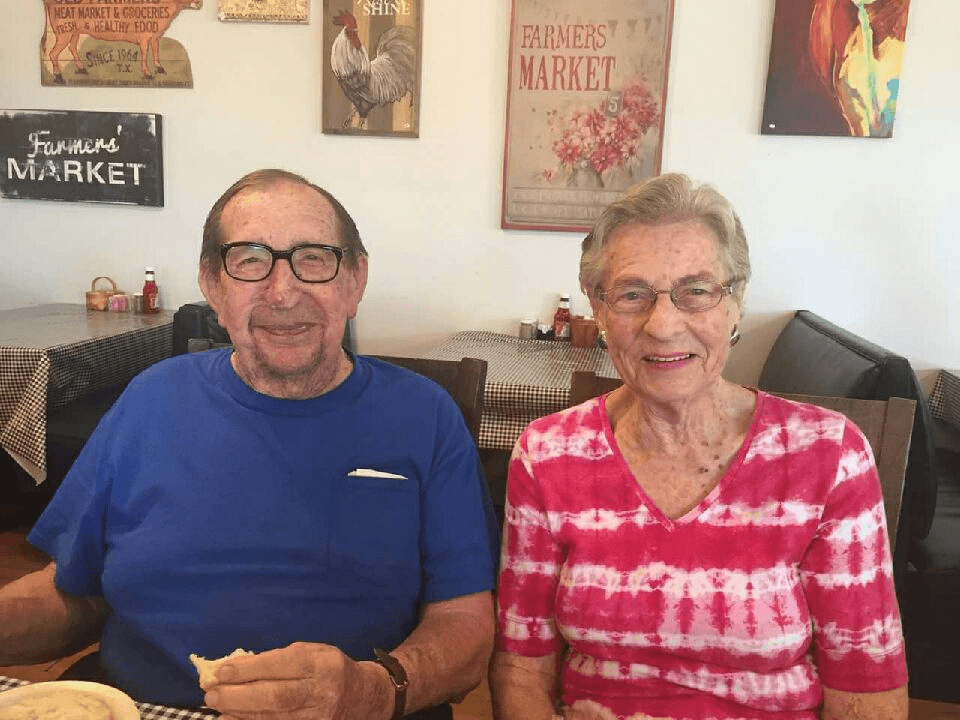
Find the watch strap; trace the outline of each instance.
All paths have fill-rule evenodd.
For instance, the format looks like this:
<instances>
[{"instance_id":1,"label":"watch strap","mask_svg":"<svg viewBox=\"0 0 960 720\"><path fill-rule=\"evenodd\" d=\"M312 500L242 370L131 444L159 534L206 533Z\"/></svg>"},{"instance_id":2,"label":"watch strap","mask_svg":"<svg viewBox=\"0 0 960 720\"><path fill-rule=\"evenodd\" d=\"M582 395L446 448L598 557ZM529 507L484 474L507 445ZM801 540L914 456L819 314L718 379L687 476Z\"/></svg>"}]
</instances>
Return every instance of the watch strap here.
<instances>
[{"instance_id":1,"label":"watch strap","mask_svg":"<svg viewBox=\"0 0 960 720\"><path fill-rule=\"evenodd\" d=\"M375 661L386 669L395 689L395 699L394 710L390 720L398 720L404 716L406 697L409 681L405 670L397 659L385 651L379 648L374 648Z\"/></svg>"}]
</instances>

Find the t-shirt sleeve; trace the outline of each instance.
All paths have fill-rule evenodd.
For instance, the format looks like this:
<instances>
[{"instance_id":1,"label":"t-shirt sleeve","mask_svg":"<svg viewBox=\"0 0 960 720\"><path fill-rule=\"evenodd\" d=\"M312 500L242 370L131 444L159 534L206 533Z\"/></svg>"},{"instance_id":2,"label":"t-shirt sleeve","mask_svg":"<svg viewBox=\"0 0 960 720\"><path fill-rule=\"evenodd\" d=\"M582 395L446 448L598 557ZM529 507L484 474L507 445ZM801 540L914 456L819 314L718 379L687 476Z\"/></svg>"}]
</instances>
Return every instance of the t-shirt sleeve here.
<instances>
[{"instance_id":1,"label":"t-shirt sleeve","mask_svg":"<svg viewBox=\"0 0 960 720\"><path fill-rule=\"evenodd\" d=\"M435 450L428 483L423 491L422 503L423 511L422 543L425 602L435 602L478 592L490 591L495 588L497 552L499 545L499 528L475 444L458 407L445 392L437 409Z\"/></svg>"},{"instance_id":2,"label":"t-shirt sleeve","mask_svg":"<svg viewBox=\"0 0 960 720\"><path fill-rule=\"evenodd\" d=\"M563 561L562 552L551 531L549 515L527 449L528 430L518 440L511 457L508 473L504 532L498 588L498 649L528 657L541 657L558 652L560 643L554 619L554 607L560 569Z\"/></svg>"},{"instance_id":3,"label":"t-shirt sleeve","mask_svg":"<svg viewBox=\"0 0 960 720\"><path fill-rule=\"evenodd\" d=\"M112 481L108 444L122 411L116 404L102 419L86 443L48 505L28 535L28 541L51 556L57 565L56 584L62 591L81 596L103 596L101 580L104 566L105 544L104 532L109 494Z\"/></svg>"},{"instance_id":4,"label":"t-shirt sleeve","mask_svg":"<svg viewBox=\"0 0 960 720\"><path fill-rule=\"evenodd\" d=\"M848 420L844 429L834 483L825 502L818 530L801 563L801 575L814 627L814 659L824 686L837 690L852 692L874 692L898 688L907 682L907 676L901 622L892 576L892 564L881 489L872 452L860 430Z\"/></svg>"}]
</instances>

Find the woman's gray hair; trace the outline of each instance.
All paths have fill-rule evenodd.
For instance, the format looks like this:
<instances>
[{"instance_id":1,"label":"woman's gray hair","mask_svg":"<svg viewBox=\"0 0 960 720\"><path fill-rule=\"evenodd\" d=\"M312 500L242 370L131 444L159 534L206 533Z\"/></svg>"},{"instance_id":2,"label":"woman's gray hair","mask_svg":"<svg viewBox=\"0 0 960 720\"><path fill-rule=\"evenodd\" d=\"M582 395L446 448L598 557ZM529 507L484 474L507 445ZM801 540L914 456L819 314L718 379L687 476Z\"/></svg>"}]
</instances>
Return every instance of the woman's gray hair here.
<instances>
[{"instance_id":1,"label":"woman's gray hair","mask_svg":"<svg viewBox=\"0 0 960 720\"><path fill-rule=\"evenodd\" d=\"M606 207L596 221L592 230L583 240L580 267L580 283L584 293L591 297L600 288L605 266L605 247L614 231L622 226L631 224L654 225L675 222L699 221L712 231L716 238L718 254L726 274L722 282L735 281L734 295L738 303L742 302L744 291L751 274L748 245L741 222L730 201L709 185L695 185L688 176L676 173L668 173L653 178L628 190L623 196Z\"/></svg>"}]
</instances>

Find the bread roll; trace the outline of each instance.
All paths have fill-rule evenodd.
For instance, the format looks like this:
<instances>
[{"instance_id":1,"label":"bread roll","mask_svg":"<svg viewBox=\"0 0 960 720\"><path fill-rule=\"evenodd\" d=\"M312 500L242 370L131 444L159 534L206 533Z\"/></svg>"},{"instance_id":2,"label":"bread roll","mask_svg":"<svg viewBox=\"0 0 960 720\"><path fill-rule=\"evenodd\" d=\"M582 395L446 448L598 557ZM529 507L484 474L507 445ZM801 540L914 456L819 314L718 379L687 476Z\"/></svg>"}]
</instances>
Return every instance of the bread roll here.
<instances>
[{"instance_id":1,"label":"bread roll","mask_svg":"<svg viewBox=\"0 0 960 720\"><path fill-rule=\"evenodd\" d=\"M240 656L255 654L243 649L237 649L228 655L217 659L209 659L193 654L189 654L189 659L198 671L200 687L205 690L215 682L215 675L217 670L222 663L228 659Z\"/></svg>"}]
</instances>

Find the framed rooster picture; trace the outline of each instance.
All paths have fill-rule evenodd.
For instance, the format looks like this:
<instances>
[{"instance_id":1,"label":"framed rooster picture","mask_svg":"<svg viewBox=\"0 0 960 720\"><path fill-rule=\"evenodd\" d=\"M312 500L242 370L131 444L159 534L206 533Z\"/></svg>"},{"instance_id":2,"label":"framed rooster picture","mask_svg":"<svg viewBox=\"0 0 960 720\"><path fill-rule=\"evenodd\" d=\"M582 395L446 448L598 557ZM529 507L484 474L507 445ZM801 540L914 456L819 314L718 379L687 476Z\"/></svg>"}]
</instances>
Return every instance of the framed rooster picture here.
<instances>
[{"instance_id":1,"label":"framed rooster picture","mask_svg":"<svg viewBox=\"0 0 960 720\"><path fill-rule=\"evenodd\" d=\"M323 133L378 136L418 137L422 30L422 0L324 0L323 21L323 54L322 129Z\"/></svg>"}]
</instances>

